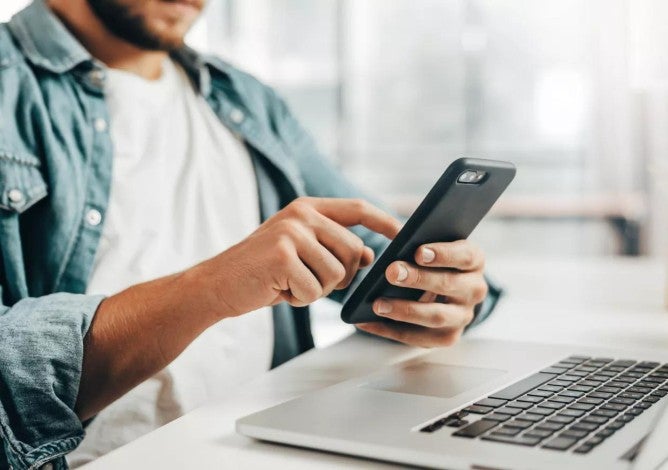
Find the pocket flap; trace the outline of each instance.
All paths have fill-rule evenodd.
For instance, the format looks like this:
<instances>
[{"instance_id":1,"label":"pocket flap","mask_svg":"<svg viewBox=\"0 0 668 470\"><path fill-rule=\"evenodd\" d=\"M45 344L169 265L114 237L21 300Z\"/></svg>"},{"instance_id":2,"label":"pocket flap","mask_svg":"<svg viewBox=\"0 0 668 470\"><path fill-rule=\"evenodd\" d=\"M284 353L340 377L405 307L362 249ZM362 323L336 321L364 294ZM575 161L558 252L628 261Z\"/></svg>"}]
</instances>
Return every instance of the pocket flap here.
<instances>
[{"instance_id":1,"label":"pocket flap","mask_svg":"<svg viewBox=\"0 0 668 470\"><path fill-rule=\"evenodd\" d=\"M47 186L40 170L40 160L32 155L20 155L0 150L0 209L2 209L20 214L32 206L47 195Z\"/></svg>"}]
</instances>

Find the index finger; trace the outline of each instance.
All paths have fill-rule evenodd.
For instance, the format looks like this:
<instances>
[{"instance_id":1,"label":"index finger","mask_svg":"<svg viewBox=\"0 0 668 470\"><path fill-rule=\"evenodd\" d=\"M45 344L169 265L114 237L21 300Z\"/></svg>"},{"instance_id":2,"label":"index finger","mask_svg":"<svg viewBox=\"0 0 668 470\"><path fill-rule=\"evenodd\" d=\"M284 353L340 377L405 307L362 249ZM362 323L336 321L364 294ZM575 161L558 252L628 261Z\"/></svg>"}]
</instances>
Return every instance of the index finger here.
<instances>
[{"instance_id":1,"label":"index finger","mask_svg":"<svg viewBox=\"0 0 668 470\"><path fill-rule=\"evenodd\" d=\"M364 200L359 199L315 198L312 198L310 201L314 208L323 215L336 222L344 226L348 227L356 225L361 225L390 239L394 238L401 228L402 224L393 216Z\"/></svg>"},{"instance_id":2,"label":"index finger","mask_svg":"<svg viewBox=\"0 0 668 470\"><path fill-rule=\"evenodd\" d=\"M475 271L484 267L484 255L482 250L468 240L459 240L454 242L431 243L423 245L416 250L415 256L415 260L419 265L440 268L450 268L462 271Z\"/></svg>"}]
</instances>

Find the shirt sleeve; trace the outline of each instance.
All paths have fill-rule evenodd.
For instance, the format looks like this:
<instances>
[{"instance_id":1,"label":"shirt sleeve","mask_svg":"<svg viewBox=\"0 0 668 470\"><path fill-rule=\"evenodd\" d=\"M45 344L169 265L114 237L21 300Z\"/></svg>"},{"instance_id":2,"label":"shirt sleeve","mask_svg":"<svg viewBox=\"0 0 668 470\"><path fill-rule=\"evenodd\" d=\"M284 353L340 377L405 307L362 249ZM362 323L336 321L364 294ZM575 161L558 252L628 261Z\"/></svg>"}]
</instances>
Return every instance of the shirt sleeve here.
<instances>
[{"instance_id":1,"label":"shirt sleeve","mask_svg":"<svg viewBox=\"0 0 668 470\"><path fill-rule=\"evenodd\" d=\"M35 469L49 463L57 470L68 468L64 456L76 448L83 439L84 433L82 424L74 410L80 384L83 357L84 339L96 311L103 297L60 293L37 298L26 298L9 307L0 305L0 442L0 468Z\"/></svg>"},{"instance_id":2,"label":"shirt sleeve","mask_svg":"<svg viewBox=\"0 0 668 470\"><path fill-rule=\"evenodd\" d=\"M295 159L301 172L307 194L316 197L349 198L362 198L367 200L389 212L392 212L376 199L365 193L354 185L327 159L320 153L314 141L310 135L299 123L289 109L285 102L272 91L270 91L275 109L274 122L282 140L286 142L291 152L291 157ZM481 323L491 314L502 292L498 285L486 276L489 289L487 298L475 308L475 317L469 328ZM363 227L355 227L351 229L379 256L390 241L378 234ZM329 297L334 300L341 302L346 298L350 288L342 290L334 291ZM365 274L367 270L361 270L350 285L355 286L360 278Z\"/></svg>"}]
</instances>

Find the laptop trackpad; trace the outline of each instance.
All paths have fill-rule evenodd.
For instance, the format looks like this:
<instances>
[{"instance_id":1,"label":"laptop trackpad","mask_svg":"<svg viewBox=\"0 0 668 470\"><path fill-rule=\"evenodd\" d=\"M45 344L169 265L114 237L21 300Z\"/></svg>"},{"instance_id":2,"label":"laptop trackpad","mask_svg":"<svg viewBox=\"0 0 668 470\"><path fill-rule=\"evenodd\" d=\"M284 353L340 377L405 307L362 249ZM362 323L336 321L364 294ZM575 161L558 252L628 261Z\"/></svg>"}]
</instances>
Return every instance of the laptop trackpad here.
<instances>
[{"instance_id":1,"label":"laptop trackpad","mask_svg":"<svg viewBox=\"0 0 668 470\"><path fill-rule=\"evenodd\" d=\"M426 362L410 363L400 368L393 369L383 374L380 378L366 384L362 387L385 391L447 398L451 398L505 374L503 370L441 364Z\"/></svg>"}]
</instances>

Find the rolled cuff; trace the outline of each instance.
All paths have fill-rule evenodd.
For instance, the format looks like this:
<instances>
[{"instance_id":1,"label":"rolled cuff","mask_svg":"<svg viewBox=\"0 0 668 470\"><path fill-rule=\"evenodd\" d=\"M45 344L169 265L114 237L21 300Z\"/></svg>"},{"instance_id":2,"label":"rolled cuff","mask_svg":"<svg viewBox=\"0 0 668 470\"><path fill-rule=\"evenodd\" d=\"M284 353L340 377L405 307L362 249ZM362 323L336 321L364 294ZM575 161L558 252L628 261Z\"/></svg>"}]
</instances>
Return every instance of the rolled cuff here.
<instances>
[{"instance_id":1,"label":"rolled cuff","mask_svg":"<svg viewBox=\"0 0 668 470\"><path fill-rule=\"evenodd\" d=\"M67 468L64 456L78 446L84 436L83 426L74 410L81 378L84 344L84 338L104 296L88 296L76 294L59 293L37 298L26 298L9 307L1 307L0 312L0 438L2 445L0 452L0 467L3 467L3 453L6 466L18 469L34 469L50 462L56 470Z\"/></svg>"},{"instance_id":2,"label":"rolled cuff","mask_svg":"<svg viewBox=\"0 0 668 470\"><path fill-rule=\"evenodd\" d=\"M503 294L503 289L488 276L484 276L488 286L488 294L482 303L478 304L475 308L473 321L465 328L467 330L480 324L486 320L490 316Z\"/></svg>"}]
</instances>

